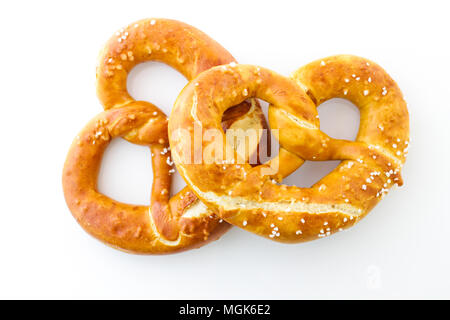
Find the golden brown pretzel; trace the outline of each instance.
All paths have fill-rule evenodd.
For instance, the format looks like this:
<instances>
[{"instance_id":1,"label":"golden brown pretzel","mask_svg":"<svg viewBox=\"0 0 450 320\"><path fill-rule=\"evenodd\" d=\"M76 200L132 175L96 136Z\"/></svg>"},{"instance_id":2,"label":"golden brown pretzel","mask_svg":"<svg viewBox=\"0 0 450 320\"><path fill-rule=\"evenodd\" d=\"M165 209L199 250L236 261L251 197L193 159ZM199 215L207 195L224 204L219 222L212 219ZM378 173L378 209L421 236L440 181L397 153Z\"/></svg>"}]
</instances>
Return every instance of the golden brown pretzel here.
<instances>
[{"instance_id":1,"label":"golden brown pretzel","mask_svg":"<svg viewBox=\"0 0 450 320\"><path fill-rule=\"evenodd\" d=\"M355 56L341 55L315 61L296 71L290 80L269 70L249 65L239 65L225 69L216 67L202 73L185 87L177 99L169 121L169 137L175 163L187 183L200 199L228 222L259 235L281 242L298 242L316 239L350 227L367 214L394 185L402 185L400 170L405 160L409 137L409 116L402 94L396 84L382 68L370 61ZM201 122L204 130L219 130L221 114L230 106L238 103L248 96L260 98L269 102L269 121L280 141L281 149L278 157L263 165L251 167L247 164L191 164L185 156L185 145L189 143L190 135L178 136L180 128L189 132L195 122ZM356 141L335 140L319 130L319 120L316 108L320 103L335 97L350 99L359 109L361 117L359 132ZM317 161L333 159L344 160L338 167L310 188L291 187L277 184L277 180L287 175L303 163L303 159ZM280 170L276 172L265 170L270 163L279 163ZM207 148L210 142L205 141L202 148ZM226 146L226 139L222 134L222 142ZM196 104L191 103L194 96Z\"/></svg>"},{"instance_id":2,"label":"golden brown pretzel","mask_svg":"<svg viewBox=\"0 0 450 320\"><path fill-rule=\"evenodd\" d=\"M126 81L129 71L138 63L153 60L161 61L173 67L190 80L202 71L213 66L234 62L234 58L216 42L200 31L186 24L177 21L164 19L147 19L136 22L121 30L109 40L100 55L97 71L97 94L106 111L97 116L82 130L73 143L68 154L63 173L63 185L66 201L73 215L85 230L100 240L116 248L133 253L152 254L172 253L199 246L218 238L228 229L229 225L221 221L186 188L170 199L171 175L174 171L167 135L167 117L156 106L144 101L136 101L128 94ZM96 183L103 152L113 137L122 137L131 142L150 146L152 156L153 182L150 207L124 204L107 197L96 190ZM223 128L230 128L251 125L255 128L263 128L264 118L258 104L245 102L229 110L224 117Z\"/></svg>"}]
</instances>

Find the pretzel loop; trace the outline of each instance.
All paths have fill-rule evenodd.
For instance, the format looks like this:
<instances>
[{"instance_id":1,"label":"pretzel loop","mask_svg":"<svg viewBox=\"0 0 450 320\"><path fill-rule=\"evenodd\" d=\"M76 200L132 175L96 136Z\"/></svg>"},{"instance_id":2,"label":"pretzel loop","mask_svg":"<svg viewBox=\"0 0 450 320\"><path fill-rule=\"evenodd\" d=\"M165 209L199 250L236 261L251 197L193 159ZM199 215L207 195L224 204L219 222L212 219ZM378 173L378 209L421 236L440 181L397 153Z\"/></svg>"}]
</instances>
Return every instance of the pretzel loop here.
<instances>
[{"instance_id":1,"label":"pretzel loop","mask_svg":"<svg viewBox=\"0 0 450 320\"><path fill-rule=\"evenodd\" d=\"M238 65L225 71L221 68L213 68L200 75L183 90L176 101L169 123L169 137L176 165L185 180L199 198L228 222L262 236L283 242L297 242L311 240L327 236L351 226L366 215L393 186L401 184L400 170L405 158L409 137L409 124L407 108L399 88L383 69L368 60L352 56L336 56L313 62L300 69L289 79L263 68L247 65ZM221 115L229 106L240 102L247 95L269 101L269 120L271 127L279 130L277 134L282 148L278 157L263 165L252 168L248 165L194 164L183 162L183 148L177 148L177 144L184 144L173 137L175 128L189 129L195 121L200 122L204 130L218 129ZM316 108L320 103L335 97L347 98L359 107L361 116L360 128L356 142L333 139L321 132ZM336 169L309 188L290 187L278 184L274 177L284 177L303 163L303 159L312 160L325 160L334 159L345 160ZM265 170L272 163L278 163L280 170L276 173ZM204 141L202 146L207 149L209 142ZM244 94L232 94L230 88L235 92ZM227 143L224 135L223 144ZM194 95L195 108L192 103Z\"/></svg>"},{"instance_id":2,"label":"pretzel loop","mask_svg":"<svg viewBox=\"0 0 450 320\"><path fill-rule=\"evenodd\" d=\"M379 66L365 59L351 56L338 56L324 59L311 63L295 72L292 77L307 93L316 106L332 98L344 98L349 100L359 108L361 115L360 129L356 141L337 140L328 136L316 127L305 127L299 124L292 114L286 111L282 106L278 108L272 105L269 108L269 122L272 128L283 128L279 137L282 146L306 160L351 160L358 161L364 158L369 162L390 163L397 168L400 168L405 159L405 152L408 140L408 116L402 94L393 81ZM348 74L344 79L336 79L336 74ZM399 176L399 186L401 181Z\"/></svg>"},{"instance_id":3,"label":"pretzel loop","mask_svg":"<svg viewBox=\"0 0 450 320\"><path fill-rule=\"evenodd\" d=\"M203 213L207 212L206 208L201 208L201 203L192 195L187 197L184 201L184 206L174 207L169 201L170 180L168 172L170 165L164 165L162 159L167 159L167 155L154 152L162 150L162 146L157 142L159 136L167 134L165 126L147 126L154 121L165 119L164 115L158 112L156 107L130 106L103 112L93 119L80 133L74 141L65 166L65 175L71 178L65 185L66 200L74 215L88 232L99 237L112 246L133 251L158 253L157 248L161 254L170 247L178 248L193 245L217 228L218 221L204 214L197 215L193 211ZM141 140L152 145L154 172L153 190L159 191L159 196L152 196L150 207L124 204L111 199L96 191L97 177L103 153L110 141L116 137L123 137L139 128L148 128ZM227 229L223 225L221 233ZM187 213L188 219L182 216ZM201 232L197 229L202 228Z\"/></svg>"}]
</instances>

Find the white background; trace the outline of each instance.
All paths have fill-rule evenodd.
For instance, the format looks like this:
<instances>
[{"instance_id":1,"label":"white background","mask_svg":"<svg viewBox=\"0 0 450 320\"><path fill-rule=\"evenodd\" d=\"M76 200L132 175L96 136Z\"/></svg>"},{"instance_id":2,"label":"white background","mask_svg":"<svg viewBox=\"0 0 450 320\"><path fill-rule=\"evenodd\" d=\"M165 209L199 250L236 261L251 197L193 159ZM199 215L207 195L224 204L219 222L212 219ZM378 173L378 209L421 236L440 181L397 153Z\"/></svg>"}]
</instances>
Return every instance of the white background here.
<instances>
[{"instance_id":1,"label":"white background","mask_svg":"<svg viewBox=\"0 0 450 320\"><path fill-rule=\"evenodd\" d=\"M450 174L449 167L450 109L447 96L450 90L449 9L444 1L369 1L203 1L108 1L81 2L12 1L2 3L0 10L1 106L0 213L0 298L147 298L151 299L192 298L345 298L450 298L449 209ZM164 17L177 19L193 25L207 33L231 52L239 62L261 65L286 75L310 61L333 54L348 53L367 57L384 67L398 83L409 103L412 144L404 170L405 186L392 191L364 220L348 231L320 240L298 245L284 245L269 241L235 227L218 241L197 250L170 256L136 256L113 250L87 235L74 220L64 202L61 184L62 166L71 141L79 130L102 109L95 95L95 67L97 55L103 44L120 27L145 17ZM149 150L117 139L107 150L99 181L101 191L119 200L143 204L148 204L152 177ZM148 63L135 68L129 79L129 89L135 98L151 101L168 113L178 93L187 82L183 77L162 64ZM355 138L358 126L358 112L351 104L334 101L319 108L323 130L336 138ZM307 187L332 169L336 163L306 164L288 183ZM183 184L178 177L177 190Z\"/></svg>"}]
</instances>

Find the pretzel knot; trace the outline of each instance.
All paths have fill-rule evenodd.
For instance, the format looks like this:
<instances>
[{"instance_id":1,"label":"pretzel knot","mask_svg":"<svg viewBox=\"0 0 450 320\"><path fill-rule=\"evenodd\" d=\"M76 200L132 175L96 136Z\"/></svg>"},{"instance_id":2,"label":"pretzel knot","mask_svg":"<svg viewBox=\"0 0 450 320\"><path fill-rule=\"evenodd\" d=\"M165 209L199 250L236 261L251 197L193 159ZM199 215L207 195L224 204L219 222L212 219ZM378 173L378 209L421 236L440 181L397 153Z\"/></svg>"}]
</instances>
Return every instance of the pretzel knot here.
<instances>
[{"instance_id":1,"label":"pretzel knot","mask_svg":"<svg viewBox=\"0 0 450 320\"><path fill-rule=\"evenodd\" d=\"M262 236L281 242L302 242L328 236L351 226L366 215L386 194L391 187L402 184L400 172L407 153L409 137L409 117L405 102L397 85L382 68L370 61L355 56L341 55L327 58L313 62L299 69L289 79L266 69L249 65L237 65L226 69L217 67L204 72L186 86L177 98L169 123L169 137L175 163L185 180L198 197L228 222ZM174 133L181 128L189 131L194 123L200 122L204 131L219 129L221 116L229 107L242 101L246 97L257 97L269 102L269 123L281 145L278 156L262 165L252 167L247 164L194 164L185 161L186 145L193 145L190 137L181 139ZM359 131L356 141L337 140L328 136L320 130L317 106L330 98L347 98L359 108L361 117ZM331 160L343 160L338 167L310 188L280 185L276 182L297 169L306 160L318 161ZM211 142L205 140L202 147L207 149ZM222 144L228 143L222 132ZM231 94L231 89L239 94Z\"/></svg>"},{"instance_id":2,"label":"pretzel knot","mask_svg":"<svg viewBox=\"0 0 450 320\"><path fill-rule=\"evenodd\" d=\"M99 114L80 132L70 148L63 171L63 187L66 201L73 215L84 229L92 235L109 245L125 251L146 254L159 254L176 252L200 246L221 236L229 227L201 202L197 198L187 187L174 196L170 198L171 175L174 171L167 134L167 116L153 104L143 101L135 101L127 91L127 79L129 71L136 65L142 62L154 60L164 62L182 73L187 79L191 79L201 72L216 65L234 63L234 58L216 42L200 31L186 24L177 21L164 19L145 19L132 24L116 33L108 42L100 54L97 70L97 94L106 111ZM97 179L103 153L111 140L116 137L121 137L131 142L150 147L152 158L153 181L150 206L131 205L118 202L105 196L97 191ZM256 129L262 129L266 123L259 105L254 101L241 103L232 108L225 114L221 125L224 129L250 126Z\"/></svg>"}]
</instances>

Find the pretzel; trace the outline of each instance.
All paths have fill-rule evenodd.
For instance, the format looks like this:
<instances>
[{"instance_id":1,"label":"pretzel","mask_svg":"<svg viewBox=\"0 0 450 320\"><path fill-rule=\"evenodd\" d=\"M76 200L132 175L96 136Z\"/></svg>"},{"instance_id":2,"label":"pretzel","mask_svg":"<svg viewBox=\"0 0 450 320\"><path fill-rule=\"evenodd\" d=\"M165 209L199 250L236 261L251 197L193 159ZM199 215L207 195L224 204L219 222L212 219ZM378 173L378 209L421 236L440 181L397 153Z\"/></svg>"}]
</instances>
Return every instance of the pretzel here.
<instances>
[{"instance_id":1,"label":"pretzel","mask_svg":"<svg viewBox=\"0 0 450 320\"><path fill-rule=\"evenodd\" d=\"M264 237L280 242L293 243L322 238L350 227L365 216L387 193L391 187L402 184L400 172L407 153L409 137L409 117L405 101L398 86L380 66L366 59L347 55L338 55L313 62L296 71L289 79L264 68L248 65L229 66L225 69L216 67L202 73L185 87L177 99L169 121L169 138L175 163L186 182L200 199L229 223ZM279 140L281 148L278 156L263 165L252 167L247 164L191 164L184 156L190 136L181 137L175 134L180 128L190 132L194 123L200 122L204 130L219 129L221 116L224 110L248 97L256 97L269 102L269 123ZM354 103L360 110L360 127L356 141L332 139L320 130L317 106L331 98L345 98ZM304 160L318 161L331 160L342 160L340 165L310 188L280 185L279 181L300 166ZM269 170L275 162L279 165L280 171ZM211 142L205 141L201 147L206 149ZM226 145L226 139L222 133L222 143ZM196 104L192 103L194 96Z\"/></svg>"},{"instance_id":2,"label":"pretzel","mask_svg":"<svg viewBox=\"0 0 450 320\"><path fill-rule=\"evenodd\" d=\"M187 187L170 199L171 174L175 171L170 155L167 133L167 118L162 111L149 102L134 100L127 91L127 77L131 69L139 63L152 60L164 62L179 71L188 79L213 66L234 62L234 58L216 42L200 31L186 24L174 20L158 19L145 19L132 24L116 33L107 43L100 55L97 70L97 94L106 111L95 117L79 134L69 150L63 173L63 187L66 201L73 215L85 230L98 239L111 246L128 252L144 254L157 254L172 253L201 246L220 237L230 227L203 205ZM110 141L116 137L121 137L133 143L150 146L152 156L153 182L150 207L120 203L103 195L97 191L97 178L103 153ZM231 108L223 118L222 128L237 128L251 126L256 129L264 127L265 120L258 104L253 101L242 103L238 106Z\"/></svg>"}]
</instances>

